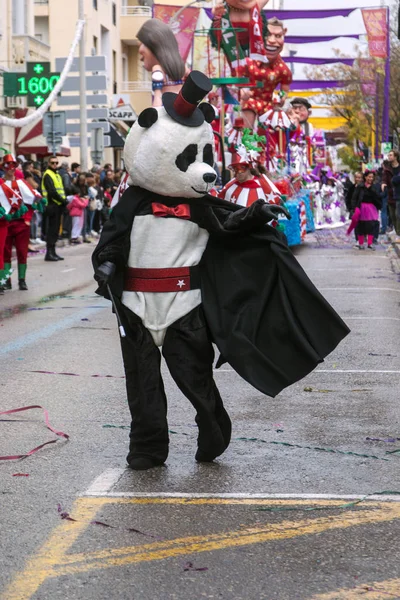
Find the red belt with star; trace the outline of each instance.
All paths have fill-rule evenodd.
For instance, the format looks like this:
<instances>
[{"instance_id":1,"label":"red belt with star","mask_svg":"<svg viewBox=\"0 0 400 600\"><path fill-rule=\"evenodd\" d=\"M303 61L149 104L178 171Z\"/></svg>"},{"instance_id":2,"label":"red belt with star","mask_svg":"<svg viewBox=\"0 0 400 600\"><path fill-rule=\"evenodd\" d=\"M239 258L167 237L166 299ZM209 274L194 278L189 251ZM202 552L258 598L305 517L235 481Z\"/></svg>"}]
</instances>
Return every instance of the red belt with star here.
<instances>
[{"instance_id":1,"label":"red belt with star","mask_svg":"<svg viewBox=\"0 0 400 600\"><path fill-rule=\"evenodd\" d=\"M200 288L199 266L191 267L169 268L126 268L125 272L124 287L124 291L145 292L168 292L187 291Z\"/></svg>"}]
</instances>

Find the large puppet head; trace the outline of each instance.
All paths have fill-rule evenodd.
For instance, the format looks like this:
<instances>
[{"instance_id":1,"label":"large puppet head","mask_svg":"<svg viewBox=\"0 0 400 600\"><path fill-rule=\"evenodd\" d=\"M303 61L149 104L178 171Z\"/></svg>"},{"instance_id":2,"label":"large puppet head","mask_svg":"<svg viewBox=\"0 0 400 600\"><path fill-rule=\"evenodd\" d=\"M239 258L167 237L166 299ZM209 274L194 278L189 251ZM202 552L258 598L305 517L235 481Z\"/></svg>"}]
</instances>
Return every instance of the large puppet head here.
<instances>
[{"instance_id":1,"label":"large puppet head","mask_svg":"<svg viewBox=\"0 0 400 600\"><path fill-rule=\"evenodd\" d=\"M126 141L124 152L124 158L126 169L129 174L131 183L161 195L176 197L196 198L204 196L214 185L217 176L213 168L214 160L214 137L210 123L215 117L214 109L207 103L198 104L212 88L211 81L199 71L193 71L188 77L180 93L176 94L168 92L163 95L163 107L145 109L139 116L138 120L133 126Z\"/></svg>"},{"instance_id":2,"label":"large puppet head","mask_svg":"<svg viewBox=\"0 0 400 600\"><path fill-rule=\"evenodd\" d=\"M229 6L233 7L235 9L243 11L246 10L251 10L258 4L257 0L229 0Z\"/></svg>"},{"instance_id":3,"label":"large puppet head","mask_svg":"<svg viewBox=\"0 0 400 600\"><path fill-rule=\"evenodd\" d=\"M269 61L270 62L274 62L278 57L282 51L284 45L285 37L287 30L284 26L283 22L275 17L268 20L267 25L268 32L265 38L266 55Z\"/></svg>"},{"instance_id":4,"label":"large puppet head","mask_svg":"<svg viewBox=\"0 0 400 600\"><path fill-rule=\"evenodd\" d=\"M151 72L154 66L159 65L171 80L180 80L183 76L185 72L185 65L180 55L177 41L172 30L168 25L157 19L150 19L142 25L137 34L137 37L141 43L139 47L139 55L144 67L147 71Z\"/></svg>"},{"instance_id":5,"label":"large puppet head","mask_svg":"<svg viewBox=\"0 0 400 600\"><path fill-rule=\"evenodd\" d=\"M300 123L306 123L308 119L311 114L311 109L312 107L309 101L305 98L299 97L294 97L290 102L294 112L298 119Z\"/></svg>"}]
</instances>

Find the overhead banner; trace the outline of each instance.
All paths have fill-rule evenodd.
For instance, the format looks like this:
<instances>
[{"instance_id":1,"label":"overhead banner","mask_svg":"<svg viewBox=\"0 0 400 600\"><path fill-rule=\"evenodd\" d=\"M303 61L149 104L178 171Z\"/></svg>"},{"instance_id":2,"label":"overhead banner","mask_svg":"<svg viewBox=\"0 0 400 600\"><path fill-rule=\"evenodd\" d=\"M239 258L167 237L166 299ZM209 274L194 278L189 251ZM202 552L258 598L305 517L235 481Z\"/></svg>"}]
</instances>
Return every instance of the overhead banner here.
<instances>
[{"instance_id":1,"label":"overhead banner","mask_svg":"<svg viewBox=\"0 0 400 600\"><path fill-rule=\"evenodd\" d=\"M358 62L361 75L361 89L364 97L375 97L377 89L376 82L376 63L374 59L366 59L360 58Z\"/></svg>"},{"instance_id":2,"label":"overhead banner","mask_svg":"<svg viewBox=\"0 0 400 600\"><path fill-rule=\"evenodd\" d=\"M369 53L371 57L386 58L388 57L388 8L377 8L375 9L362 9L362 14L368 38Z\"/></svg>"},{"instance_id":3,"label":"overhead banner","mask_svg":"<svg viewBox=\"0 0 400 600\"><path fill-rule=\"evenodd\" d=\"M294 80L291 85L291 91L298 90L326 89L333 88L341 88L351 84L351 81L333 80Z\"/></svg>"},{"instance_id":4,"label":"overhead banner","mask_svg":"<svg viewBox=\"0 0 400 600\"><path fill-rule=\"evenodd\" d=\"M178 43L180 53L184 61L187 60L192 44L194 34L200 10L200 8L190 7L183 10L179 15L177 19L172 20L172 17L180 10L179 6L162 5L156 4L154 6L154 17L169 25L173 31Z\"/></svg>"}]
</instances>

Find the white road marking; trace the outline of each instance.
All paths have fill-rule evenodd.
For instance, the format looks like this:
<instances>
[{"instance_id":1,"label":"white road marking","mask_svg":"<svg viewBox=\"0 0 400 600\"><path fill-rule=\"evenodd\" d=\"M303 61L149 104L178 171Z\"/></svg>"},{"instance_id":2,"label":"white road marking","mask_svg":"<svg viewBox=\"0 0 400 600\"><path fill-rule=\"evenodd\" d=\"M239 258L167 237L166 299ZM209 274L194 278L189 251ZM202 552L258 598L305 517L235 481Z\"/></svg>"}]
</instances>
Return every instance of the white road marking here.
<instances>
[{"instance_id":1,"label":"white road marking","mask_svg":"<svg viewBox=\"0 0 400 600\"><path fill-rule=\"evenodd\" d=\"M400 370L352 370L330 369L317 369L306 375L308 376L320 373L370 373L391 374L399 374ZM237 373L232 369L214 369L214 373Z\"/></svg>"},{"instance_id":2,"label":"white road marking","mask_svg":"<svg viewBox=\"0 0 400 600\"><path fill-rule=\"evenodd\" d=\"M127 492L87 492L80 496L123 498L171 498L194 499L201 499L205 498L214 499L245 499L254 500L258 499L263 500L323 500L356 501L366 498L366 494L362 495L314 494L292 494L242 493L196 493L174 492ZM366 500L373 501L385 501L400 502L400 497L388 495L373 495L367 497Z\"/></svg>"},{"instance_id":3,"label":"white road marking","mask_svg":"<svg viewBox=\"0 0 400 600\"><path fill-rule=\"evenodd\" d=\"M387 320L391 321L392 320L396 321L400 321L400 318L392 317L372 317L368 316L364 317L355 317L345 316L344 318L347 320Z\"/></svg>"},{"instance_id":4,"label":"white road marking","mask_svg":"<svg viewBox=\"0 0 400 600\"><path fill-rule=\"evenodd\" d=\"M360 286L362 287L352 288L342 288L338 287L332 288L318 288L320 292L321 291L335 291L339 292L344 291L353 291L365 293L365 292L374 291L392 291L398 293L400 293L400 287L399 289L378 287L370 287Z\"/></svg>"},{"instance_id":5,"label":"white road marking","mask_svg":"<svg viewBox=\"0 0 400 600\"><path fill-rule=\"evenodd\" d=\"M345 267L341 267L333 268L329 267L329 271L327 271L327 268L319 268L307 267L307 272L310 271L319 271L328 272L326 273L333 271L351 271L349 270L359 271L363 268L366 270L370 271L372 269L368 266L362 267L358 266L353 268ZM393 274L394 275L392 270L390 269L379 269L380 272L389 272Z\"/></svg>"},{"instance_id":6,"label":"white road marking","mask_svg":"<svg viewBox=\"0 0 400 600\"><path fill-rule=\"evenodd\" d=\"M76 268L67 268L69 269L65 269L60 272L65 273L76 270Z\"/></svg>"},{"instance_id":7,"label":"white road marking","mask_svg":"<svg viewBox=\"0 0 400 600\"><path fill-rule=\"evenodd\" d=\"M110 491L114 487L125 471L125 469L110 468L105 471L93 481L93 482L83 495L103 495Z\"/></svg>"},{"instance_id":8,"label":"white road marking","mask_svg":"<svg viewBox=\"0 0 400 600\"><path fill-rule=\"evenodd\" d=\"M300 260L303 258L312 258L313 260L323 258L329 258L327 259L335 258L346 259L346 258L350 259L354 259L355 255L351 255L343 253L344 254L338 255L319 255L321 254L316 255L312 253L302 253L298 255L297 254L295 259ZM385 256L373 255L369 255L370 259L371 258L387 260L389 259Z\"/></svg>"},{"instance_id":9,"label":"white road marking","mask_svg":"<svg viewBox=\"0 0 400 600\"><path fill-rule=\"evenodd\" d=\"M318 373L370 373L399 374L400 370L345 370L335 369L329 370L317 369L308 375L312 375Z\"/></svg>"}]
</instances>

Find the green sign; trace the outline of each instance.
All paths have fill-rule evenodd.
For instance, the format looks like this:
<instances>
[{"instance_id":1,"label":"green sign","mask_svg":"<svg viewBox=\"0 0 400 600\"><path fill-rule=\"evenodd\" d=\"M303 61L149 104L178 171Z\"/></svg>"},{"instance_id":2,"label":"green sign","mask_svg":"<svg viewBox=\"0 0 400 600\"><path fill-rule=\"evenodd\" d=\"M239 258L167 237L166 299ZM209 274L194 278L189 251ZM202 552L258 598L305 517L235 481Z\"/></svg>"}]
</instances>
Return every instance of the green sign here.
<instances>
[{"instance_id":1,"label":"green sign","mask_svg":"<svg viewBox=\"0 0 400 600\"><path fill-rule=\"evenodd\" d=\"M388 153L392 150L392 144L389 142L382 142L381 145L381 155L385 158L387 158Z\"/></svg>"},{"instance_id":2,"label":"green sign","mask_svg":"<svg viewBox=\"0 0 400 600\"><path fill-rule=\"evenodd\" d=\"M27 62L27 73L17 72L3 73L4 81L4 96L9 97L22 96L27 98L27 105L31 107L38 107L42 105L54 88L60 77L60 73L50 73L50 63L46 62Z\"/></svg>"}]
</instances>

